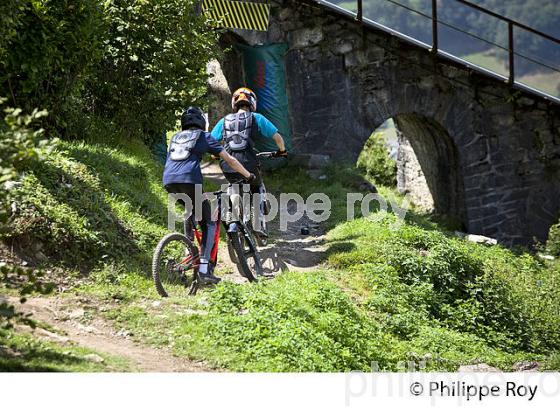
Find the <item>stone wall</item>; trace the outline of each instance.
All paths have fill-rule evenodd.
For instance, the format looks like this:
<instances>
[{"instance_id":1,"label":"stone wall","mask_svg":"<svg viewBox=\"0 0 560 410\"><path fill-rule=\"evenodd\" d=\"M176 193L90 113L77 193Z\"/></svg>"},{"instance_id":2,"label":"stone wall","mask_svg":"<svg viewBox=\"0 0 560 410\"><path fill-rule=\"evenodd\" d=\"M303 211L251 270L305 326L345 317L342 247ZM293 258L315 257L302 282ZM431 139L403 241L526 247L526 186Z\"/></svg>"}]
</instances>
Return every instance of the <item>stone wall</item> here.
<instances>
[{"instance_id":1,"label":"stone wall","mask_svg":"<svg viewBox=\"0 0 560 410\"><path fill-rule=\"evenodd\" d=\"M398 137L399 144L397 158L397 188L400 194L409 195L414 205L420 210L426 212L431 212L435 210L434 200L430 191L424 174L410 141L399 130Z\"/></svg>"},{"instance_id":2,"label":"stone wall","mask_svg":"<svg viewBox=\"0 0 560 410\"><path fill-rule=\"evenodd\" d=\"M294 146L298 152L327 154L336 159L355 161L372 131L389 118L394 118L416 153L436 208L459 218L470 232L498 238L503 243L528 245L545 240L550 225L557 220L560 212L560 108L537 97L514 90L504 83L437 56L379 30L362 27L359 23L309 1L273 0L270 30L266 33L235 32L247 44L287 42L289 47L285 60L287 73Z\"/></svg>"}]
</instances>

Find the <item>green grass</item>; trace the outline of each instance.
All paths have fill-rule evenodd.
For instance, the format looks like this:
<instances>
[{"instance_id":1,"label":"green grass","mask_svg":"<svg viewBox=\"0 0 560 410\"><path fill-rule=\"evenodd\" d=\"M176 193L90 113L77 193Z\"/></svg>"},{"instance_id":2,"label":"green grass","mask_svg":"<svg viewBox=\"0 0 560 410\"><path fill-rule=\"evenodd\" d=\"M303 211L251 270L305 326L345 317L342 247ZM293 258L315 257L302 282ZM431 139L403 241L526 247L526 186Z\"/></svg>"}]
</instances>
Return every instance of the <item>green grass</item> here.
<instances>
[{"instance_id":1,"label":"green grass","mask_svg":"<svg viewBox=\"0 0 560 410\"><path fill-rule=\"evenodd\" d=\"M132 371L130 363L123 359L111 356L74 345L63 345L35 338L31 334L5 330L0 330L0 371L35 372L87 372ZM102 358L103 362L99 363L89 360L88 355L94 354Z\"/></svg>"},{"instance_id":2,"label":"green grass","mask_svg":"<svg viewBox=\"0 0 560 410\"><path fill-rule=\"evenodd\" d=\"M413 207L400 230L391 229L394 216L389 213L381 222L363 218L346 222L346 194L357 190L364 178L352 167L338 164L325 170L326 180L310 180L305 171L290 166L265 175L269 192L297 192L304 197L315 192L327 193L333 205L330 219L324 224L328 231L328 267L314 272L284 274L271 281L243 286L225 283L192 297L162 300L157 296L149 276L149 260L157 242L166 232L166 199L160 180L162 171L143 144L132 142L111 145L79 142L63 142L58 151L26 177L20 222L11 239L40 242L53 263L71 270L81 270L90 279L73 290L106 305L103 314L121 328L129 329L140 342L169 347L179 356L201 359L216 367L244 371L326 371L369 370L373 361L383 370L401 370L403 361L421 362L424 369L454 371L462 364L483 362L508 370L519 360L539 360L558 370L560 345L560 263L539 261L530 254L477 245L452 237L453 224L440 217L415 213ZM381 195L403 201L393 188L378 186Z\"/></svg>"}]
</instances>

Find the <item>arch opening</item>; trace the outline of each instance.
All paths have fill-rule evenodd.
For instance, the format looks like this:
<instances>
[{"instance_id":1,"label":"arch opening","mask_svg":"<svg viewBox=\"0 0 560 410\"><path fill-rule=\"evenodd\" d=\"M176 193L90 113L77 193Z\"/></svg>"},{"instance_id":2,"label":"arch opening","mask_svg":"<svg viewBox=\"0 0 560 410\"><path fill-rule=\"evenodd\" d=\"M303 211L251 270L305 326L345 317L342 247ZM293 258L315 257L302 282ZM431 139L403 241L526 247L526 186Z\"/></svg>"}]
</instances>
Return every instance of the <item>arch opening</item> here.
<instances>
[{"instance_id":1,"label":"arch opening","mask_svg":"<svg viewBox=\"0 0 560 410\"><path fill-rule=\"evenodd\" d=\"M364 164L370 162L374 159L366 157L371 154L371 147L376 143L371 140L383 141L387 157L394 162L396 172L394 180L394 185L401 194L407 194L418 209L424 212L440 214L453 219L454 224L464 229L466 225L466 219L464 201L464 192L458 152L455 144L449 134L440 124L426 117L413 113L411 114L399 114L389 119L376 129L366 144L358 160L358 165L364 168ZM386 167L383 159L376 158L378 163L370 166L377 167L374 173L381 174ZM382 179L375 181L387 186L387 175L382 175ZM375 175L371 176L376 180Z\"/></svg>"}]
</instances>

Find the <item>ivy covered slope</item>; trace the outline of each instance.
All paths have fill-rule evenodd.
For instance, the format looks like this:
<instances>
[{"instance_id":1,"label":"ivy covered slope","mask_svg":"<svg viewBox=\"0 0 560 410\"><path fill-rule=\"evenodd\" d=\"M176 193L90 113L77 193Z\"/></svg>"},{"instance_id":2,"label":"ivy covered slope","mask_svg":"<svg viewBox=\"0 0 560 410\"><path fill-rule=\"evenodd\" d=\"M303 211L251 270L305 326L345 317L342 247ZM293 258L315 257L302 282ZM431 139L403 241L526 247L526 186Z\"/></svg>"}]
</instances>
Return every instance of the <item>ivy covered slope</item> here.
<instances>
[{"instance_id":1,"label":"ivy covered slope","mask_svg":"<svg viewBox=\"0 0 560 410\"><path fill-rule=\"evenodd\" d=\"M167 201L161 182L162 167L156 163L145 145L137 140L132 140L122 144L104 145L61 141L50 154L34 164L24 176L18 189L21 197L11 221L11 230L5 239L32 259L87 271L94 267L104 260L134 261L148 255L165 231L167 211Z\"/></svg>"}]
</instances>

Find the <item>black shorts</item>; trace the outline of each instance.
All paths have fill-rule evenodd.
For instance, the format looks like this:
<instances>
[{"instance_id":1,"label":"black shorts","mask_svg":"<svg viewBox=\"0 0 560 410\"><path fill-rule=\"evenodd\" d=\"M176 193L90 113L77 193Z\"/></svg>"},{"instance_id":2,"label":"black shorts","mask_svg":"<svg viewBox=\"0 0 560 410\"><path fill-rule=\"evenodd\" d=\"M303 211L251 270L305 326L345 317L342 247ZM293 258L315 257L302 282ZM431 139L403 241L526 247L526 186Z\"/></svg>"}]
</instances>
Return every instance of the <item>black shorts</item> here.
<instances>
[{"instance_id":1,"label":"black shorts","mask_svg":"<svg viewBox=\"0 0 560 410\"><path fill-rule=\"evenodd\" d=\"M190 198L194 214L194 207L196 203L196 184L176 183L165 185L165 188L169 194L185 194ZM204 200L202 203L202 221L211 221L212 215L211 206L208 200ZM180 199L178 200L184 208L185 204L184 201Z\"/></svg>"}]
</instances>

